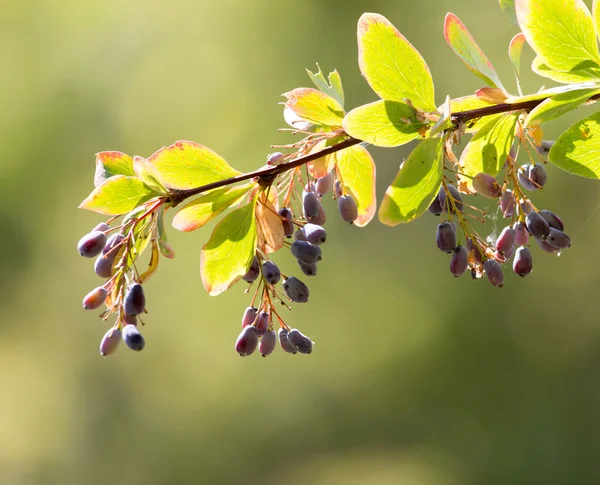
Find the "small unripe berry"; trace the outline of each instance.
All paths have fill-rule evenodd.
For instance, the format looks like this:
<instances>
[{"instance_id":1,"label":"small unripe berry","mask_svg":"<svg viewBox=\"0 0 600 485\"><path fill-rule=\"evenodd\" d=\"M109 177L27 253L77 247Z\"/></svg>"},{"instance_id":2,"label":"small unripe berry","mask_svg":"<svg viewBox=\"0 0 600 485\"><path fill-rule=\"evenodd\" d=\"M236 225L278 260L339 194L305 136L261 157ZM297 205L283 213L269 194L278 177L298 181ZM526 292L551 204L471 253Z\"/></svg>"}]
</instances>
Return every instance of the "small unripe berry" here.
<instances>
[{"instance_id":1,"label":"small unripe berry","mask_svg":"<svg viewBox=\"0 0 600 485\"><path fill-rule=\"evenodd\" d=\"M266 164L269 166L275 166L279 165L285 161L285 157L283 153L279 152L275 152L275 153L270 154L267 158Z\"/></svg>"},{"instance_id":2,"label":"small unripe berry","mask_svg":"<svg viewBox=\"0 0 600 485\"><path fill-rule=\"evenodd\" d=\"M274 330L268 330L262 337L259 346L259 351L263 357L270 355L273 351L276 345L277 341L277 336Z\"/></svg>"},{"instance_id":3,"label":"small unripe berry","mask_svg":"<svg viewBox=\"0 0 600 485\"><path fill-rule=\"evenodd\" d=\"M121 339L122 333L119 329L113 327L107 331L101 341L99 351L100 351L100 355L105 356L110 355L115 352Z\"/></svg>"},{"instance_id":4,"label":"small unripe berry","mask_svg":"<svg viewBox=\"0 0 600 485\"><path fill-rule=\"evenodd\" d=\"M91 291L84 297L83 302L83 308L86 310L93 310L99 308L105 301L108 294L107 290L103 287L100 286Z\"/></svg>"},{"instance_id":5,"label":"small unripe berry","mask_svg":"<svg viewBox=\"0 0 600 485\"><path fill-rule=\"evenodd\" d=\"M506 218L510 218L514 215L515 207L515 199L513 191L507 188L503 193L500 202L500 207L504 217Z\"/></svg>"},{"instance_id":6,"label":"small unripe berry","mask_svg":"<svg viewBox=\"0 0 600 485\"><path fill-rule=\"evenodd\" d=\"M247 308L246 307L242 320L242 328L252 324L256 319L258 315L258 309L255 307L251 306Z\"/></svg>"},{"instance_id":7,"label":"small unripe berry","mask_svg":"<svg viewBox=\"0 0 600 485\"><path fill-rule=\"evenodd\" d=\"M91 258L96 256L100 254L106 243L107 239L106 235L100 231L92 231L81 238L78 243L78 251L80 255L87 258Z\"/></svg>"}]
</instances>

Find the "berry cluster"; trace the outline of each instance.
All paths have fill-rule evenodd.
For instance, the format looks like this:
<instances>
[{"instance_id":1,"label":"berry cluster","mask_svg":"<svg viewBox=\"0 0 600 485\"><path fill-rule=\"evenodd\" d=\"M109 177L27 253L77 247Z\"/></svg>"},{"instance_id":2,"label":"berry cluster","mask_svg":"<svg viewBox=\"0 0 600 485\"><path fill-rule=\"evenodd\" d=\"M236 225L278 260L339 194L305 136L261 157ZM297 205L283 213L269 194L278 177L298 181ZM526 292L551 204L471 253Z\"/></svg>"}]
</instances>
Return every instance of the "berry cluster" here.
<instances>
[{"instance_id":1,"label":"berry cluster","mask_svg":"<svg viewBox=\"0 0 600 485\"><path fill-rule=\"evenodd\" d=\"M512 259L512 270L521 277L527 276L533 270L533 257L529 248L530 236L543 251L555 254L571 246L571 240L564 230L564 224L560 218L549 210L537 210L523 190L532 192L542 189L546 182L547 176L543 159L519 166L516 163L517 153L512 149L506 161L504 181L501 185L496 178L484 173L477 173L472 180L473 192L486 198L498 200L498 206L503 217L512 221L502 229L498 237L480 238L466 218L465 203L457 187L445 178L438 194L429 207L430 213L449 219L438 224L436 235L437 247L442 251L451 254L450 271L456 277L460 276L470 268L473 278L482 278L485 274L493 286L502 287L504 283L503 265ZM538 155L546 155L552 145L551 141L544 141L534 146ZM457 224L466 239L464 245L460 244ZM481 211L481 221L485 221L486 214ZM462 184L465 193L471 193L466 188L466 184ZM472 206L467 206L474 210L479 210Z\"/></svg>"}]
</instances>

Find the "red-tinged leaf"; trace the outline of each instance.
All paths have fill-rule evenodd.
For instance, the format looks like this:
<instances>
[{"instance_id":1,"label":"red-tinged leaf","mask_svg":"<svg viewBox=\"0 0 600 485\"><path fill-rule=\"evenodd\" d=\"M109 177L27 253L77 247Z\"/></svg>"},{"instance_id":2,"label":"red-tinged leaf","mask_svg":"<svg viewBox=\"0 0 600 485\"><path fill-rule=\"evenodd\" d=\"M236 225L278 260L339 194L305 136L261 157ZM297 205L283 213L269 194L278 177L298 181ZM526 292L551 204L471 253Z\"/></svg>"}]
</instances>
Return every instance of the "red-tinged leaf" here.
<instances>
[{"instance_id":1,"label":"red-tinged leaf","mask_svg":"<svg viewBox=\"0 0 600 485\"><path fill-rule=\"evenodd\" d=\"M136 177L129 177L122 175L117 175L108 179L102 184L95 188L93 192L80 204L79 208L94 211L109 216L125 214L133 210L140 205L148 200L161 194L154 191Z\"/></svg>"},{"instance_id":2,"label":"red-tinged leaf","mask_svg":"<svg viewBox=\"0 0 600 485\"><path fill-rule=\"evenodd\" d=\"M428 67L421 55L409 41L382 15L371 13L365 13L360 18L358 24L358 33L359 65L362 73L371 87L380 98L389 101L395 101L405 103L408 98L414 107L429 111L435 110L433 81Z\"/></svg>"},{"instance_id":3,"label":"red-tinged leaf","mask_svg":"<svg viewBox=\"0 0 600 485\"><path fill-rule=\"evenodd\" d=\"M130 156L118 151L108 151L104 152L96 153L96 167L94 180L94 184L96 187L100 185L112 176L119 175L131 176L135 175L133 168L133 161Z\"/></svg>"},{"instance_id":4,"label":"red-tinged leaf","mask_svg":"<svg viewBox=\"0 0 600 485\"><path fill-rule=\"evenodd\" d=\"M157 229L158 243L161 254L167 258L172 259L175 257L175 253L167 239L167 234L164 225L164 210L162 205L158 211L157 220Z\"/></svg>"},{"instance_id":5,"label":"red-tinged leaf","mask_svg":"<svg viewBox=\"0 0 600 485\"><path fill-rule=\"evenodd\" d=\"M506 102L507 96L504 91L496 88L482 88L476 91L476 96L487 103L492 104L500 104Z\"/></svg>"},{"instance_id":6,"label":"red-tinged leaf","mask_svg":"<svg viewBox=\"0 0 600 485\"><path fill-rule=\"evenodd\" d=\"M311 123L321 125L337 127L341 127L344 114L343 109L339 102L335 99L327 94L312 88L298 88L282 95L287 97L286 106L302 119Z\"/></svg>"},{"instance_id":7,"label":"red-tinged leaf","mask_svg":"<svg viewBox=\"0 0 600 485\"><path fill-rule=\"evenodd\" d=\"M229 166L225 160L209 148L191 141L179 141L168 147L163 147L152 155L148 160L156 167L165 186L176 189L190 189L239 175L238 171Z\"/></svg>"},{"instance_id":8,"label":"red-tinged leaf","mask_svg":"<svg viewBox=\"0 0 600 485\"><path fill-rule=\"evenodd\" d=\"M335 159L334 155L327 155L307 164L308 171L312 177L318 178L326 176L333 168L335 164ZM322 140L313 147L310 153L315 153L321 151L329 146L327 140Z\"/></svg>"},{"instance_id":9,"label":"red-tinged leaf","mask_svg":"<svg viewBox=\"0 0 600 485\"><path fill-rule=\"evenodd\" d=\"M140 276L138 282L141 284L148 280L158 269L159 257L159 248L158 244L156 240L152 240L151 255L150 261L146 270Z\"/></svg>"},{"instance_id":10,"label":"red-tinged leaf","mask_svg":"<svg viewBox=\"0 0 600 485\"><path fill-rule=\"evenodd\" d=\"M254 187L253 183L241 186L235 187L226 187L213 190L190 202L177 212L173 219L172 224L174 228L184 232L189 232L198 229L218 215L241 200Z\"/></svg>"},{"instance_id":11,"label":"red-tinged leaf","mask_svg":"<svg viewBox=\"0 0 600 485\"><path fill-rule=\"evenodd\" d=\"M462 22L452 12L446 15L444 26L444 35L447 43L452 49L463 61L470 70L487 84L490 86L504 90L504 88L495 70L492 65Z\"/></svg>"},{"instance_id":12,"label":"red-tinged leaf","mask_svg":"<svg viewBox=\"0 0 600 485\"><path fill-rule=\"evenodd\" d=\"M519 94L522 94L520 79L521 57L522 52L522 48L525 42L525 38L524 34L520 32L514 36L511 40L509 44L509 48L508 52L509 56L515 75Z\"/></svg>"},{"instance_id":13,"label":"red-tinged leaf","mask_svg":"<svg viewBox=\"0 0 600 485\"><path fill-rule=\"evenodd\" d=\"M285 236L282 219L277 213L276 209L263 192L256 205L255 214L257 222L258 248L266 254L272 253L280 249L283 245Z\"/></svg>"}]
</instances>

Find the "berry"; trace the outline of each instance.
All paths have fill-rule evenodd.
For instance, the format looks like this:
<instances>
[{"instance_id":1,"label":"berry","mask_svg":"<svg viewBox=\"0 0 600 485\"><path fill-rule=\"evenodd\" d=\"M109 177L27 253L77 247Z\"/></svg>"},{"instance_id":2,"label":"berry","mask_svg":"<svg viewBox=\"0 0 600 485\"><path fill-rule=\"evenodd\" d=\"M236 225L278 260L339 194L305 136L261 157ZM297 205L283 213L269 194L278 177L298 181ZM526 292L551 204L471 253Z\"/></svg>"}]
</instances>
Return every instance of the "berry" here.
<instances>
[{"instance_id":1,"label":"berry","mask_svg":"<svg viewBox=\"0 0 600 485\"><path fill-rule=\"evenodd\" d=\"M532 270L532 255L530 251L527 247L521 246L516 250L515 256L513 262L513 271L520 276L524 277L529 274Z\"/></svg>"},{"instance_id":2,"label":"berry","mask_svg":"<svg viewBox=\"0 0 600 485\"><path fill-rule=\"evenodd\" d=\"M111 251L122 243L124 239L123 235L119 233L115 233L110 236L106 241L105 247L101 250L103 255L110 253L113 256L113 260L117 252L118 251Z\"/></svg>"},{"instance_id":3,"label":"berry","mask_svg":"<svg viewBox=\"0 0 600 485\"><path fill-rule=\"evenodd\" d=\"M267 158L266 164L269 166L275 166L279 165L284 162L285 158L283 153L279 152L275 152L275 153L270 154Z\"/></svg>"},{"instance_id":4,"label":"berry","mask_svg":"<svg viewBox=\"0 0 600 485\"><path fill-rule=\"evenodd\" d=\"M252 326L248 326L243 328L236 341L235 345L235 349L238 354L243 357L250 355L256 350L258 343L258 333L256 327Z\"/></svg>"},{"instance_id":5,"label":"berry","mask_svg":"<svg viewBox=\"0 0 600 485\"><path fill-rule=\"evenodd\" d=\"M440 215L444 211L445 205L445 191L443 186L441 186L437 195L428 208L429 212L435 215Z\"/></svg>"},{"instance_id":6,"label":"berry","mask_svg":"<svg viewBox=\"0 0 600 485\"><path fill-rule=\"evenodd\" d=\"M532 191L537 190L545 185L547 178L546 170L542 164L539 163L534 165L526 164L520 167L517 175L520 183L526 189Z\"/></svg>"},{"instance_id":7,"label":"berry","mask_svg":"<svg viewBox=\"0 0 600 485\"><path fill-rule=\"evenodd\" d=\"M321 253L321 248L306 241L302 241L298 240L291 244L291 252L294 257L298 260L304 263L311 264L316 263L322 259Z\"/></svg>"},{"instance_id":8,"label":"berry","mask_svg":"<svg viewBox=\"0 0 600 485\"><path fill-rule=\"evenodd\" d=\"M542 140L541 145L537 147L536 148L536 149L540 155L545 156L547 156L550 150L556 141L552 140Z\"/></svg>"},{"instance_id":9,"label":"berry","mask_svg":"<svg viewBox=\"0 0 600 485\"><path fill-rule=\"evenodd\" d=\"M303 213L306 220L317 217L321 208L320 205L321 205L317 195L313 192L303 192Z\"/></svg>"},{"instance_id":10,"label":"berry","mask_svg":"<svg viewBox=\"0 0 600 485\"><path fill-rule=\"evenodd\" d=\"M97 275L102 278L109 278L112 274L112 268L116 254L116 251L108 255L99 255L95 262L94 268Z\"/></svg>"},{"instance_id":11,"label":"berry","mask_svg":"<svg viewBox=\"0 0 600 485\"><path fill-rule=\"evenodd\" d=\"M315 190L318 195L322 196L332 191L333 187L333 182L334 178L333 176L333 172L331 172L324 177L322 177L317 179L315 185Z\"/></svg>"},{"instance_id":12,"label":"berry","mask_svg":"<svg viewBox=\"0 0 600 485\"><path fill-rule=\"evenodd\" d=\"M343 189L341 184L340 181L336 180L334 186L334 193L335 199L339 199L343 194Z\"/></svg>"},{"instance_id":13,"label":"berry","mask_svg":"<svg viewBox=\"0 0 600 485\"><path fill-rule=\"evenodd\" d=\"M278 337L280 345L285 352L293 354L297 354L297 349L290 341L288 337L288 330L285 328L280 328L278 332Z\"/></svg>"},{"instance_id":14,"label":"berry","mask_svg":"<svg viewBox=\"0 0 600 485\"><path fill-rule=\"evenodd\" d=\"M453 184L448 184L447 187L451 197L454 199L454 203L458 211L462 211L464 206L463 199L457 188ZM454 207L446 194L446 207L448 211L453 213L455 212Z\"/></svg>"},{"instance_id":15,"label":"berry","mask_svg":"<svg viewBox=\"0 0 600 485\"><path fill-rule=\"evenodd\" d=\"M125 295L124 302L124 311L126 315L136 316L140 314L145 310L146 302L144 291L142 285L135 283L130 285Z\"/></svg>"},{"instance_id":16,"label":"berry","mask_svg":"<svg viewBox=\"0 0 600 485\"><path fill-rule=\"evenodd\" d=\"M123 327L122 333L122 337L126 345L132 350L137 351L141 351L145 346L145 341L143 337L135 325L128 324Z\"/></svg>"},{"instance_id":17,"label":"berry","mask_svg":"<svg viewBox=\"0 0 600 485\"><path fill-rule=\"evenodd\" d=\"M526 225L527 229L531 235L538 239L545 240L550 233L550 228L546 220L537 212L533 211L528 213L526 217Z\"/></svg>"},{"instance_id":18,"label":"berry","mask_svg":"<svg viewBox=\"0 0 600 485\"><path fill-rule=\"evenodd\" d=\"M515 246L526 246L529 242L529 233L524 223L519 221L514 224L513 228L515 231Z\"/></svg>"},{"instance_id":19,"label":"berry","mask_svg":"<svg viewBox=\"0 0 600 485\"><path fill-rule=\"evenodd\" d=\"M259 351L263 357L265 357L271 354L275 348L277 341L277 336L274 330L268 330L263 336L260 342L259 347Z\"/></svg>"},{"instance_id":20,"label":"berry","mask_svg":"<svg viewBox=\"0 0 600 485\"><path fill-rule=\"evenodd\" d=\"M284 232L285 237L291 237L294 233L294 225L291 221L293 216L291 210L287 208L283 207L277 213L282 217L282 221Z\"/></svg>"},{"instance_id":21,"label":"berry","mask_svg":"<svg viewBox=\"0 0 600 485\"><path fill-rule=\"evenodd\" d=\"M358 215L358 209L355 200L350 195L341 196L338 200L338 208L342 219L346 222L352 223L357 219Z\"/></svg>"},{"instance_id":22,"label":"berry","mask_svg":"<svg viewBox=\"0 0 600 485\"><path fill-rule=\"evenodd\" d=\"M558 229L560 231L564 231L564 224L562 220L555 214L548 210L542 210L538 212L546 221L551 228Z\"/></svg>"},{"instance_id":23,"label":"berry","mask_svg":"<svg viewBox=\"0 0 600 485\"><path fill-rule=\"evenodd\" d=\"M507 225L502 231L496 241L496 249L500 255L508 255L514 249L515 243L516 234L515 230L511 227Z\"/></svg>"},{"instance_id":24,"label":"berry","mask_svg":"<svg viewBox=\"0 0 600 485\"><path fill-rule=\"evenodd\" d=\"M542 250L548 253L555 254L560 252L560 249L556 248L548 243L547 241L535 238L534 239L535 241Z\"/></svg>"},{"instance_id":25,"label":"berry","mask_svg":"<svg viewBox=\"0 0 600 485\"><path fill-rule=\"evenodd\" d=\"M293 329L289 331L287 338L288 337L289 342L297 349L297 351L303 354L310 354L312 351L313 342L309 338L304 335L297 329Z\"/></svg>"},{"instance_id":26,"label":"berry","mask_svg":"<svg viewBox=\"0 0 600 485\"><path fill-rule=\"evenodd\" d=\"M270 313L269 313L265 311L261 311L258 315L255 326L258 334L260 336L264 335L268 328L270 319Z\"/></svg>"},{"instance_id":27,"label":"berry","mask_svg":"<svg viewBox=\"0 0 600 485\"><path fill-rule=\"evenodd\" d=\"M247 282L251 282L255 281L258 277L260 273L260 269L258 260L256 256L255 256L252 262L248 271L242 278L243 280Z\"/></svg>"},{"instance_id":28,"label":"berry","mask_svg":"<svg viewBox=\"0 0 600 485\"><path fill-rule=\"evenodd\" d=\"M438 225L436 235L436 241L438 248L442 251L447 253L451 253L456 246L456 234L455 229L453 224L449 222L443 222Z\"/></svg>"},{"instance_id":29,"label":"berry","mask_svg":"<svg viewBox=\"0 0 600 485\"><path fill-rule=\"evenodd\" d=\"M559 249L563 249L567 248L571 246L571 242L570 237L563 232L551 226L549 236L547 237L546 242L553 247Z\"/></svg>"},{"instance_id":30,"label":"berry","mask_svg":"<svg viewBox=\"0 0 600 485\"><path fill-rule=\"evenodd\" d=\"M98 231L92 231L81 238L78 243L78 251L80 255L87 258L91 258L96 256L100 254L106 243L107 238L104 232Z\"/></svg>"},{"instance_id":31,"label":"berry","mask_svg":"<svg viewBox=\"0 0 600 485\"><path fill-rule=\"evenodd\" d=\"M456 277L461 276L466 270L468 266L469 254L468 250L462 246L456 246L452 252L450 264L450 270L452 274Z\"/></svg>"},{"instance_id":32,"label":"berry","mask_svg":"<svg viewBox=\"0 0 600 485\"><path fill-rule=\"evenodd\" d=\"M92 230L94 231L98 231L105 232L109 230L110 230L110 226L107 224L103 222L101 223L100 223Z\"/></svg>"},{"instance_id":33,"label":"berry","mask_svg":"<svg viewBox=\"0 0 600 485\"><path fill-rule=\"evenodd\" d=\"M502 196L502 191L501 187L496 179L492 176L486 173L480 172L474 176L473 181L473 186L477 193L487 198L498 198Z\"/></svg>"},{"instance_id":34,"label":"berry","mask_svg":"<svg viewBox=\"0 0 600 485\"><path fill-rule=\"evenodd\" d=\"M107 290L103 287L100 286L91 291L84 297L83 302L83 308L86 310L93 310L99 308L105 301L108 294Z\"/></svg>"},{"instance_id":35,"label":"berry","mask_svg":"<svg viewBox=\"0 0 600 485\"><path fill-rule=\"evenodd\" d=\"M500 202L500 207L504 217L509 218L513 217L515 208L515 201L514 194L511 189L506 189L503 193Z\"/></svg>"},{"instance_id":36,"label":"berry","mask_svg":"<svg viewBox=\"0 0 600 485\"><path fill-rule=\"evenodd\" d=\"M258 309L255 307L251 306L247 308L246 307L242 320L242 328L252 324L256 319L258 315Z\"/></svg>"},{"instance_id":37,"label":"berry","mask_svg":"<svg viewBox=\"0 0 600 485\"><path fill-rule=\"evenodd\" d=\"M308 276L316 276L317 272L317 264L315 263L305 263L301 261L297 260L298 264L303 273Z\"/></svg>"},{"instance_id":38,"label":"berry","mask_svg":"<svg viewBox=\"0 0 600 485\"><path fill-rule=\"evenodd\" d=\"M308 301L309 295L309 289L302 281L292 276L283 280L283 287L286 294L293 302L299 303L303 303Z\"/></svg>"},{"instance_id":39,"label":"berry","mask_svg":"<svg viewBox=\"0 0 600 485\"><path fill-rule=\"evenodd\" d=\"M319 212L316 217L311 217L307 218L307 221L314 224L322 226L325 224L326 220L326 213L323 207L322 206L320 200L319 202Z\"/></svg>"},{"instance_id":40,"label":"berry","mask_svg":"<svg viewBox=\"0 0 600 485\"><path fill-rule=\"evenodd\" d=\"M299 229L295 231L294 236L294 240L297 240L306 241L306 237L302 229Z\"/></svg>"},{"instance_id":41,"label":"berry","mask_svg":"<svg viewBox=\"0 0 600 485\"><path fill-rule=\"evenodd\" d=\"M273 285L279 282L281 277L281 273L278 267L274 262L270 261L265 261L262 265L262 274L265 279L269 284Z\"/></svg>"},{"instance_id":42,"label":"berry","mask_svg":"<svg viewBox=\"0 0 600 485\"><path fill-rule=\"evenodd\" d=\"M504 282L504 276L501 265L494 259L487 259L484 263L484 269L491 284L496 287L502 287Z\"/></svg>"},{"instance_id":43,"label":"berry","mask_svg":"<svg viewBox=\"0 0 600 485\"><path fill-rule=\"evenodd\" d=\"M105 356L110 355L115 352L121 339L122 333L118 328L113 327L106 332L101 341L99 349L100 355Z\"/></svg>"},{"instance_id":44,"label":"berry","mask_svg":"<svg viewBox=\"0 0 600 485\"><path fill-rule=\"evenodd\" d=\"M326 241L326 232L324 228L318 225L310 223L306 223L302 229L303 235L304 233L305 240L314 245L320 245Z\"/></svg>"}]
</instances>

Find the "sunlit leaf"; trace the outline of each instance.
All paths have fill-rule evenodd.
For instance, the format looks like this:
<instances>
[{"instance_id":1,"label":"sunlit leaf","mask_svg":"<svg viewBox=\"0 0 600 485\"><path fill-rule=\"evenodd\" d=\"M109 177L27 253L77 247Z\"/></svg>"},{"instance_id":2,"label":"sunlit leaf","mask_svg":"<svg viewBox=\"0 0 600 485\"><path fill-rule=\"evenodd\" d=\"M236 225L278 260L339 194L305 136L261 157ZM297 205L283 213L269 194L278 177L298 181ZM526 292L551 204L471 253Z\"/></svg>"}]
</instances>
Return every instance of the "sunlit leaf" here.
<instances>
[{"instance_id":1,"label":"sunlit leaf","mask_svg":"<svg viewBox=\"0 0 600 485\"><path fill-rule=\"evenodd\" d=\"M520 80L521 58L522 52L522 48L525 42L525 36L520 32L513 37L510 42L508 51L510 60L515 74L517 85L518 90L521 95L522 93ZM514 5L514 1L512 4Z\"/></svg>"},{"instance_id":2,"label":"sunlit leaf","mask_svg":"<svg viewBox=\"0 0 600 485\"><path fill-rule=\"evenodd\" d=\"M504 89L500 80L495 70L492 65L464 25L456 15L449 13L445 16L444 29L444 35L447 43L452 49L463 61L472 72L490 86L501 89Z\"/></svg>"},{"instance_id":3,"label":"sunlit leaf","mask_svg":"<svg viewBox=\"0 0 600 485\"><path fill-rule=\"evenodd\" d=\"M530 46L549 68L559 71L568 71L599 67L600 57L593 19L585 3L581 0L516 0L515 4L518 23Z\"/></svg>"},{"instance_id":4,"label":"sunlit leaf","mask_svg":"<svg viewBox=\"0 0 600 485\"><path fill-rule=\"evenodd\" d=\"M159 257L159 246L156 240L152 240L151 255L149 263L147 269L139 276L138 282L141 284L148 280L158 269Z\"/></svg>"},{"instance_id":5,"label":"sunlit leaf","mask_svg":"<svg viewBox=\"0 0 600 485\"><path fill-rule=\"evenodd\" d=\"M488 118L489 121L474 135L463 151L460 158L460 164L461 172L468 176L472 177L481 172L496 176L505 163L507 155L514 140L515 128L519 113L505 113L507 114L493 116ZM472 187L471 180L466 177L462 177L466 180L468 188Z\"/></svg>"},{"instance_id":6,"label":"sunlit leaf","mask_svg":"<svg viewBox=\"0 0 600 485\"><path fill-rule=\"evenodd\" d=\"M366 13L359 18L358 28L359 65L362 73L371 87L380 98L391 101L402 101L407 97L415 107L428 111L435 111L433 80L428 67L424 60L419 53L382 14Z\"/></svg>"},{"instance_id":7,"label":"sunlit leaf","mask_svg":"<svg viewBox=\"0 0 600 485\"><path fill-rule=\"evenodd\" d=\"M533 124L540 124L559 117L568 112L580 106L593 96L600 93L599 89L583 89L585 90L572 91L554 96L544 101L531 111L527 117L524 124L525 128Z\"/></svg>"},{"instance_id":8,"label":"sunlit leaf","mask_svg":"<svg viewBox=\"0 0 600 485\"><path fill-rule=\"evenodd\" d=\"M175 257L175 253L167 239L167 234L164 225L164 210L162 205L158 211L157 220L157 226L158 244L161 254L167 258L172 259Z\"/></svg>"},{"instance_id":9,"label":"sunlit leaf","mask_svg":"<svg viewBox=\"0 0 600 485\"><path fill-rule=\"evenodd\" d=\"M593 0L592 9L592 13L594 22L596 29L597 35L600 35L600 1L596 0Z\"/></svg>"},{"instance_id":10,"label":"sunlit leaf","mask_svg":"<svg viewBox=\"0 0 600 485\"><path fill-rule=\"evenodd\" d=\"M133 160L133 168L136 176L152 189L157 192L165 194L168 192L162 183L160 174L154 165L142 157L136 156Z\"/></svg>"},{"instance_id":11,"label":"sunlit leaf","mask_svg":"<svg viewBox=\"0 0 600 485\"><path fill-rule=\"evenodd\" d=\"M160 194L154 191L136 177L130 177L122 175L117 175L108 179L102 184L95 188L89 196L80 204L79 208L94 211L106 215L119 215L127 213L131 211L144 202Z\"/></svg>"},{"instance_id":12,"label":"sunlit leaf","mask_svg":"<svg viewBox=\"0 0 600 485\"><path fill-rule=\"evenodd\" d=\"M499 0L499 2L500 6L505 13L506 13L509 18L510 22L514 25L518 25L516 15L515 9L514 0Z\"/></svg>"},{"instance_id":13,"label":"sunlit leaf","mask_svg":"<svg viewBox=\"0 0 600 485\"><path fill-rule=\"evenodd\" d=\"M366 148L360 145L356 145L345 149L337 153L337 169L344 185L356 202L358 209L358 217L353 223L359 227L365 227L372 219L376 210L376 169L375 164L370 154Z\"/></svg>"},{"instance_id":14,"label":"sunlit leaf","mask_svg":"<svg viewBox=\"0 0 600 485\"><path fill-rule=\"evenodd\" d=\"M190 189L239 175L238 171L229 166L225 160L209 148L191 141L179 141L168 147L163 147L152 155L148 160L156 167L165 186L177 189Z\"/></svg>"},{"instance_id":15,"label":"sunlit leaf","mask_svg":"<svg viewBox=\"0 0 600 485\"><path fill-rule=\"evenodd\" d=\"M344 103L344 93L340 76L337 70L329 73L327 81L325 78L317 62L318 72L314 73L307 69L307 72L309 76L318 89L323 92L334 98L340 105L343 109Z\"/></svg>"},{"instance_id":16,"label":"sunlit leaf","mask_svg":"<svg viewBox=\"0 0 600 485\"><path fill-rule=\"evenodd\" d=\"M335 163L335 154L331 155L327 155L307 164L307 168L312 177L318 178L326 176L332 170ZM328 140L323 140L318 143L311 149L310 153L315 153L321 151L329 146Z\"/></svg>"},{"instance_id":17,"label":"sunlit leaf","mask_svg":"<svg viewBox=\"0 0 600 485\"><path fill-rule=\"evenodd\" d=\"M589 82L591 80L595 80L600 79L600 69L591 67L587 68L576 69L566 72L559 71L552 69L546 65L540 57L535 57L531 66L533 71L543 77L562 83L570 84L575 83Z\"/></svg>"},{"instance_id":18,"label":"sunlit leaf","mask_svg":"<svg viewBox=\"0 0 600 485\"><path fill-rule=\"evenodd\" d=\"M286 106L302 119L315 124L330 126L341 126L344 114L343 109L339 102L331 96L313 88L298 88L284 94L287 99Z\"/></svg>"},{"instance_id":19,"label":"sunlit leaf","mask_svg":"<svg viewBox=\"0 0 600 485\"><path fill-rule=\"evenodd\" d=\"M560 168L570 173L588 178L596 179L600 178L600 113L595 113L588 117L575 123L564 132L556 141L549 152L548 160Z\"/></svg>"},{"instance_id":20,"label":"sunlit leaf","mask_svg":"<svg viewBox=\"0 0 600 485\"><path fill-rule=\"evenodd\" d=\"M273 205L267 198L264 192L258 199L256 206L255 214L258 232L258 248L266 254L275 252L283 246L284 238L285 237L282 219L277 213L276 209Z\"/></svg>"},{"instance_id":21,"label":"sunlit leaf","mask_svg":"<svg viewBox=\"0 0 600 485\"><path fill-rule=\"evenodd\" d=\"M377 146L386 147L393 147L405 144L419 136L419 131L423 129L426 125L419 123L415 115L414 109L405 103L396 101L387 101L382 100L360 106L349 112L344 119L344 130L352 136Z\"/></svg>"},{"instance_id":22,"label":"sunlit leaf","mask_svg":"<svg viewBox=\"0 0 600 485\"><path fill-rule=\"evenodd\" d=\"M218 295L229 288L246 273L255 255L257 241L255 211L256 199L253 199L250 203L227 214L215 228L209 240L202 249L200 267L202 281L205 288L212 296Z\"/></svg>"},{"instance_id":23,"label":"sunlit leaf","mask_svg":"<svg viewBox=\"0 0 600 485\"><path fill-rule=\"evenodd\" d=\"M133 168L133 161L130 156L118 151L104 151L96 154L96 167L94 181L95 187L100 185L109 178L115 175L122 175L131 176L135 175Z\"/></svg>"},{"instance_id":24,"label":"sunlit leaf","mask_svg":"<svg viewBox=\"0 0 600 485\"><path fill-rule=\"evenodd\" d=\"M443 139L427 139L418 144L405 162L401 165L400 170L393 182L388 188L382 201L379 211L379 220L383 223L390 226L410 222L420 216L429 206L439 191L443 175Z\"/></svg>"},{"instance_id":25,"label":"sunlit leaf","mask_svg":"<svg viewBox=\"0 0 600 485\"><path fill-rule=\"evenodd\" d=\"M529 101L540 100L562 94L577 91L600 88L600 82L591 82L587 82L567 85L559 86L543 90L532 94L521 96L512 96L506 99L506 103L515 104Z\"/></svg>"},{"instance_id":26,"label":"sunlit leaf","mask_svg":"<svg viewBox=\"0 0 600 485\"><path fill-rule=\"evenodd\" d=\"M490 104L500 104L505 102L507 98L506 94L503 90L496 88L486 87L480 89L476 91L475 95L480 99Z\"/></svg>"},{"instance_id":27,"label":"sunlit leaf","mask_svg":"<svg viewBox=\"0 0 600 485\"><path fill-rule=\"evenodd\" d=\"M231 206L239 202L254 186L253 184L247 184L242 186L226 187L213 190L188 203L175 214L172 223L173 227L184 232L189 232L199 228Z\"/></svg>"}]
</instances>

